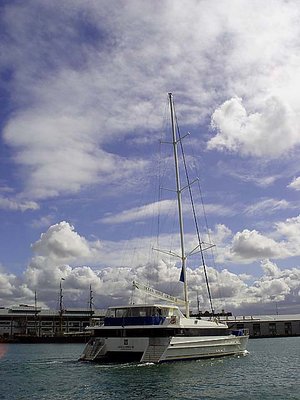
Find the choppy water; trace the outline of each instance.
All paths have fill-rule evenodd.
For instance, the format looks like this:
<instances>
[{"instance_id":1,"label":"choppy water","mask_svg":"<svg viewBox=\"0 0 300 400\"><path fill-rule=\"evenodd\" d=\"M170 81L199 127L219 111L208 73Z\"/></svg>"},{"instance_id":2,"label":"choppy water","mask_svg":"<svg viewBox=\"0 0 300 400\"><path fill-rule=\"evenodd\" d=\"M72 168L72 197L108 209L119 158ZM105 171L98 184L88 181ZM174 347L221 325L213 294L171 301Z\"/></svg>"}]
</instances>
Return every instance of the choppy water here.
<instances>
[{"instance_id":1,"label":"choppy water","mask_svg":"<svg viewBox=\"0 0 300 400\"><path fill-rule=\"evenodd\" d=\"M64 400L129 399L164 399L192 399L203 400L210 399L235 400L239 399L267 400L271 399L300 400L300 337L298 338L282 338L250 340L248 347L250 354L242 357L231 357L218 359L178 362L155 365L124 364L120 365L101 365L76 362L84 346L80 344L0 344L0 400L42 400L60 399Z\"/></svg>"}]
</instances>

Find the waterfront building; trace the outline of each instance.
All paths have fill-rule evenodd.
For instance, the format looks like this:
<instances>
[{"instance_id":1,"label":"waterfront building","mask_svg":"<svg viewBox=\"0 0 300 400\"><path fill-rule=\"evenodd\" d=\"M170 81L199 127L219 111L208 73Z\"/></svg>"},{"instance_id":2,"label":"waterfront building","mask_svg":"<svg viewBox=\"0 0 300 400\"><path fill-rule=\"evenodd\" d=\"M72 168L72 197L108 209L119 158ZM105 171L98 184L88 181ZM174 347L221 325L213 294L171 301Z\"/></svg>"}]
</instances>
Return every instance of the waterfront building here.
<instances>
[{"instance_id":1,"label":"waterfront building","mask_svg":"<svg viewBox=\"0 0 300 400\"><path fill-rule=\"evenodd\" d=\"M25 305L20 305L7 308L0 307L0 337L5 338L16 338L20 336L45 337L49 337L65 335L74 335L84 332L86 326L90 325L91 319L99 319L100 323L105 311L101 310L72 309L56 310L42 309L41 307L37 307Z\"/></svg>"},{"instance_id":2,"label":"waterfront building","mask_svg":"<svg viewBox=\"0 0 300 400\"><path fill-rule=\"evenodd\" d=\"M250 338L274 337L295 336L300 336L300 314L295 314L293 315L267 315L245 316L237 316L239 317L232 316L220 317L220 320L226 321L229 327L235 329L245 329L245 328L249 330Z\"/></svg>"}]
</instances>

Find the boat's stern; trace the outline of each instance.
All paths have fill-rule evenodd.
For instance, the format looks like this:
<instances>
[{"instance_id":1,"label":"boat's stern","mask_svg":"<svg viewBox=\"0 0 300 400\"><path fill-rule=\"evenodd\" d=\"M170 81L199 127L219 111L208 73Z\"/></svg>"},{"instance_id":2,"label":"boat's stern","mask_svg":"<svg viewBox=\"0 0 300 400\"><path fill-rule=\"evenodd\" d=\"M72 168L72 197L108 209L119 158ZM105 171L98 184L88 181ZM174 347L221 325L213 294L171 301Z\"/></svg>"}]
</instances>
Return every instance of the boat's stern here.
<instances>
[{"instance_id":1,"label":"boat's stern","mask_svg":"<svg viewBox=\"0 0 300 400\"><path fill-rule=\"evenodd\" d=\"M106 352L106 348L105 339L103 338L98 338L92 337L88 342L85 347L79 359L81 361L95 361L95 360Z\"/></svg>"},{"instance_id":2,"label":"boat's stern","mask_svg":"<svg viewBox=\"0 0 300 400\"><path fill-rule=\"evenodd\" d=\"M80 358L81 361L110 362L144 361L143 357L149 347L149 337L109 337L101 338L97 337L91 339L86 345L84 350Z\"/></svg>"},{"instance_id":3,"label":"boat's stern","mask_svg":"<svg viewBox=\"0 0 300 400\"><path fill-rule=\"evenodd\" d=\"M240 353L242 353L246 351L247 343L248 345L249 334L249 330L247 329L235 329L237 330L232 330L231 334L234 336L235 336L239 343L239 347Z\"/></svg>"}]
</instances>

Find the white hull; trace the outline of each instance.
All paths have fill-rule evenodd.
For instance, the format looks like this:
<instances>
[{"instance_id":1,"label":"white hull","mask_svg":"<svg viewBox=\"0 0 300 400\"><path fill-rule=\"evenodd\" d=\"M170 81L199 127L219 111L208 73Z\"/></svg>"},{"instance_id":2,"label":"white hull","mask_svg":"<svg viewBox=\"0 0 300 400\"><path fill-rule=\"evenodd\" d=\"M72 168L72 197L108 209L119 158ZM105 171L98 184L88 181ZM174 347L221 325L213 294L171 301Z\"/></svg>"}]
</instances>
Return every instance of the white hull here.
<instances>
[{"instance_id":1,"label":"white hull","mask_svg":"<svg viewBox=\"0 0 300 400\"><path fill-rule=\"evenodd\" d=\"M248 338L247 336L239 337L233 335L218 337L191 337L183 338L173 337L164 355L163 361L169 361L185 359L206 358L239 354L243 353L246 349Z\"/></svg>"},{"instance_id":2,"label":"white hull","mask_svg":"<svg viewBox=\"0 0 300 400\"><path fill-rule=\"evenodd\" d=\"M129 361L134 360L145 363L150 362L158 363L169 361L208 358L224 356L241 354L245 352L248 339L248 336L242 336L229 335L225 336L181 337L174 337L170 338L160 337L155 337L151 338L147 337L113 338L93 338L87 345L84 352L81 357L81 360L88 361L106 362L115 361Z\"/></svg>"}]
</instances>

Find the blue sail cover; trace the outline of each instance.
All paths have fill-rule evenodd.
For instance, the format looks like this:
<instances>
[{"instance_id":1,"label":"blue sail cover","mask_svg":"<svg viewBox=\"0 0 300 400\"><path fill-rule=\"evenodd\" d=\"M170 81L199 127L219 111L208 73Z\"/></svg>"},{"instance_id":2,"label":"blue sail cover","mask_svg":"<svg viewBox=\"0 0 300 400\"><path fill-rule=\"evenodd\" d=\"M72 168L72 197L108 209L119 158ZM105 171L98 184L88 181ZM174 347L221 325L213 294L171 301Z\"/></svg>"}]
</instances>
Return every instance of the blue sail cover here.
<instances>
[{"instance_id":1,"label":"blue sail cover","mask_svg":"<svg viewBox=\"0 0 300 400\"><path fill-rule=\"evenodd\" d=\"M180 275L180 279L178 279L182 282L186 281L184 279L184 274L183 267L182 267Z\"/></svg>"}]
</instances>

